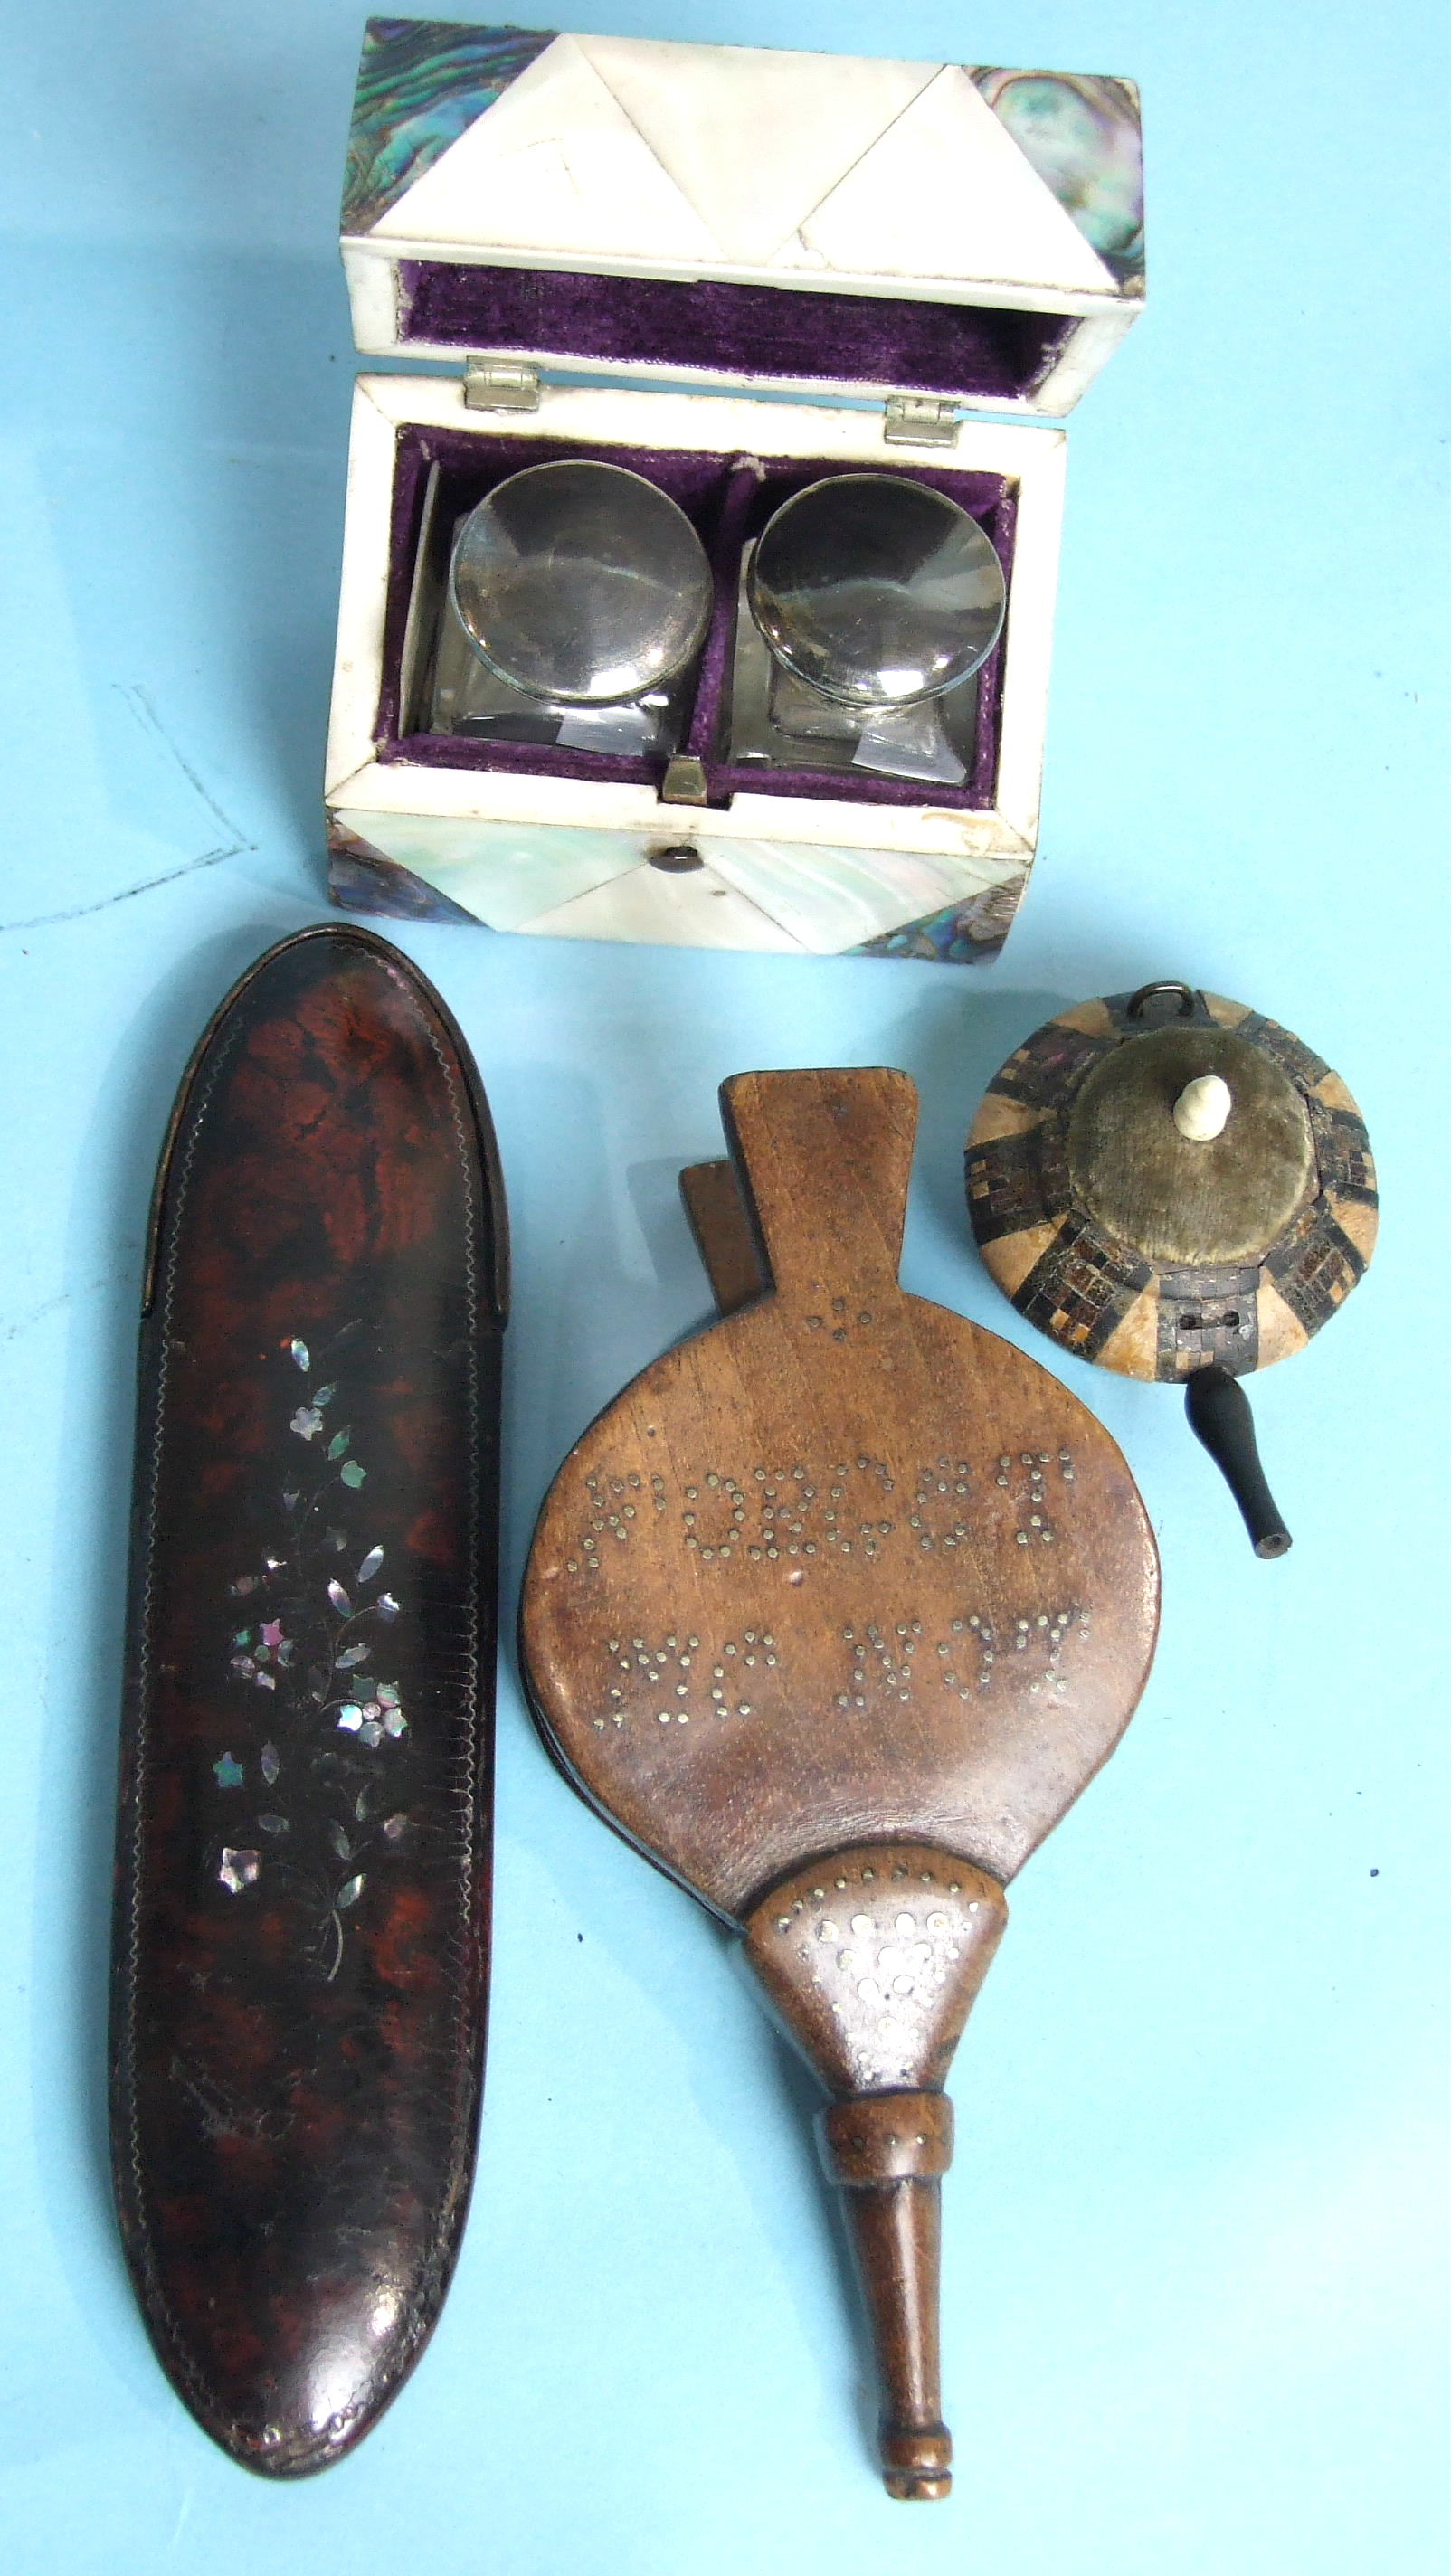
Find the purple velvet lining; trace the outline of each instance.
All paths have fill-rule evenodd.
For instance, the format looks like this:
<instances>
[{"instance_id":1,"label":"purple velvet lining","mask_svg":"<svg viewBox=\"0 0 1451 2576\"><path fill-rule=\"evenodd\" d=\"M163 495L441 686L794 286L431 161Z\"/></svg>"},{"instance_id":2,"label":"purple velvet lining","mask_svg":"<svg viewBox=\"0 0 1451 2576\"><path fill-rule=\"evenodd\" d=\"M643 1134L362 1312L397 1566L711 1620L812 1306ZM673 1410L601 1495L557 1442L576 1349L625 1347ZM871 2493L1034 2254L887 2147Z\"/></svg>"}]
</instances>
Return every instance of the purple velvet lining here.
<instances>
[{"instance_id":1,"label":"purple velvet lining","mask_svg":"<svg viewBox=\"0 0 1451 2576\"><path fill-rule=\"evenodd\" d=\"M810 379L952 394L980 401L1003 401L1028 395L1041 384L1077 324L1074 318L995 308L775 287L630 279L459 263L400 262L400 342L589 360L619 366L641 363L795 382Z\"/></svg>"},{"instance_id":2,"label":"purple velvet lining","mask_svg":"<svg viewBox=\"0 0 1451 2576\"><path fill-rule=\"evenodd\" d=\"M619 756L402 731L402 670L405 632L430 469L441 469L434 543L444 542L457 517L503 477L535 463L571 457L605 458L643 475L671 495L694 523L712 565L717 600L700 662L686 747L705 762L710 805L723 807L737 791L881 805L986 808L994 803L1003 659L1001 642L979 675L977 752L971 777L958 787L866 775L731 764L713 753L723 731L741 552L785 498L833 468L825 461L781 458L749 462L738 456L581 445L555 438L502 437L408 423L398 430L380 697L375 735L380 761L659 786L660 763ZM998 476L899 462L887 469L947 494L976 517L994 543L1011 587L1016 489Z\"/></svg>"}]
</instances>

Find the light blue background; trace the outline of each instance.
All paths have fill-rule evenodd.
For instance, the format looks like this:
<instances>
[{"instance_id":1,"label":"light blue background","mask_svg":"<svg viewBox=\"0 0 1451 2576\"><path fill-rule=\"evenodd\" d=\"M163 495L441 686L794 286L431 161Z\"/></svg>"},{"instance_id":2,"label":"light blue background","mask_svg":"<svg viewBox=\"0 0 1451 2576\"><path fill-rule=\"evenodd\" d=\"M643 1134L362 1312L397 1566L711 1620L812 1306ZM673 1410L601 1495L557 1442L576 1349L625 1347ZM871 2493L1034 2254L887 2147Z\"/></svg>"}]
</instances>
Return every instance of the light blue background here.
<instances>
[{"instance_id":1,"label":"light blue background","mask_svg":"<svg viewBox=\"0 0 1451 2576\"><path fill-rule=\"evenodd\" d=\"M546 1764L506 1669L500 1699L495 2003L481 2167L465 2254L433 2348L360 2454L310 2487L271 2490L225 2462L193 2425L152 2362L114 2241L103 2158L103 1992L135 1321L142 1215L168 1101L197 1029L234 974L268 942L323 912L318 819L353 356L333 234L360 0L61 0L6 10L4 576L4 1475L3 1697L0 2562L17 2576L449 2568L511 2576L692 2576L997 2568L1037 2576L1440 2576L1440 1758L1446 1701L1439 1378L1448 1281L1441 1225L1441 13L1430 1L979 6L601 0L573 22L632 32L1133 72L1146 94L1150 310L1073 422L1042 855L1018 929L992 971L694 955L398 930L462 1019L493 1097L513 1205L519 1301L509 1343L507 1606L547 1477L593 1409L705 1308L673 1194L677 1164L716 1149L715 1084L741 1067L858 1060L907 1066L924 1092L907 1283L1023 1340L966 1241L959 1143L985 1080L1015 1041L1065 1000L1181 974L1277 1014L1346 1073L1381 1159L1385 1221L1376 1269L1332 1330L1256 1392L1262 1439L1298 1545L1282 1566L1258 1565L1169 1393L1061 1365L1125 1446L1162 1537L1167 1618L1156 1674L1125 1746L1014 1891L1014 1923L956 2064L960 2149L947 2193L946 2384L960 2467L952 2504L907 2514L874 2485L856 2325L795 2081L712 1925L588 1816Z\"/></svg>"}]
</instances>

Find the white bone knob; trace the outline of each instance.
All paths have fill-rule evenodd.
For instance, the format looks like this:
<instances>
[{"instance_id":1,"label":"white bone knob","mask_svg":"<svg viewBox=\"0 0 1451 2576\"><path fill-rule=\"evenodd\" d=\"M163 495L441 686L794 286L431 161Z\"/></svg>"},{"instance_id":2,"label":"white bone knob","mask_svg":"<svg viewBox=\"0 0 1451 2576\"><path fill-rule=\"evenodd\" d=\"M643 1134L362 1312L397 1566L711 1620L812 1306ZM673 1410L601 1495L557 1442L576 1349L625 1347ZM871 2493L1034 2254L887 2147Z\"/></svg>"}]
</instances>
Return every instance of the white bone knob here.
<instances>
[{"instance_id":1,"label":"white bone knob","mask_svg":"<svg viewBox=\"0 0 1451 2576\"><path fill-rule=\"evenodd\" d=\"M1211 1141L1224 1131L1233 1105L1230 1088L1221 1076L1210 1074L1189 1080L1174 1103L1173 1118L1178 1131L1189 1141Z\"/></svg>"}]
</instances>

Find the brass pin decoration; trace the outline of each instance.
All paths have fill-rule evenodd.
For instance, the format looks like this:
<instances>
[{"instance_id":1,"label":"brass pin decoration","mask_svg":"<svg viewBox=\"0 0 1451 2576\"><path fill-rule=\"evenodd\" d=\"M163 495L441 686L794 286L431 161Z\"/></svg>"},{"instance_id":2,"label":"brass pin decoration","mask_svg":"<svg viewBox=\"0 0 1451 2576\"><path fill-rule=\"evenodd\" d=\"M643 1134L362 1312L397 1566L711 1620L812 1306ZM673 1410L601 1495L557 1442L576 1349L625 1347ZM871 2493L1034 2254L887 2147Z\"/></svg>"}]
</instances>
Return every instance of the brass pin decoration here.
<instances>
[{"instance_id":1,"label":"brass pin decoration","mask_svg":"<svg viewBox=\"0 0 1451 2576\"><path fill-rule=\"evenodd\" d=\"M827 2176L843 2190L880 2361L882 2474L892 2496L934 2499L950 2491L951 2438L941 2419L938 2319L940 2181L952 2155L952 2109L943 2091L954 2048L1006 1921L1005 1886L1113 1750L1142 1692L1156 1640L1159 1568L1145 1513L1122 1455L1095 1419L1040 1366L991 1334L901 1289L897 1274L916 1119L916 1089L901 1072L851 1069L738 1075L721 1092L730 1161L693 1167L681 1183L722 1318L651 1365L589 1429L562 1465L540 1516L526 1581L521 1631L526 1677L542 1732L577 1787L627 1838L741 1936L770 2008L818 2074L829 2098L817 2123Z\"/></svg>"}]
</instances>

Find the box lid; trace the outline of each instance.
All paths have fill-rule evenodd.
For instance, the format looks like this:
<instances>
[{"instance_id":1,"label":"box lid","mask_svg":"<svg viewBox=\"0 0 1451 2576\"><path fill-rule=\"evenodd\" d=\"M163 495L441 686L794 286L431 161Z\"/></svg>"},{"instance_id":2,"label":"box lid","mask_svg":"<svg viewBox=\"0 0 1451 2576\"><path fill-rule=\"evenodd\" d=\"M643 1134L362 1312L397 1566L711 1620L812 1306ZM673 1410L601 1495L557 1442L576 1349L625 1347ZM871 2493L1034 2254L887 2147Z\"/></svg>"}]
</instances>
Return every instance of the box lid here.
<instances>
[{"instance_id":1,"label":"box lid","mask_svg":"<svg viewBox=\"0 0 1451 2576\"><path fill-rule=\"evenodd\" d=\"M564 371L843 397L925 394L968 407L1064 413L1135 318L1143 299L1142 157L1137 89L1124 79L378 18L366 30L350 139L341 231L357 340L367 354L525 356Z\"/></svg>"}]
</instances>

